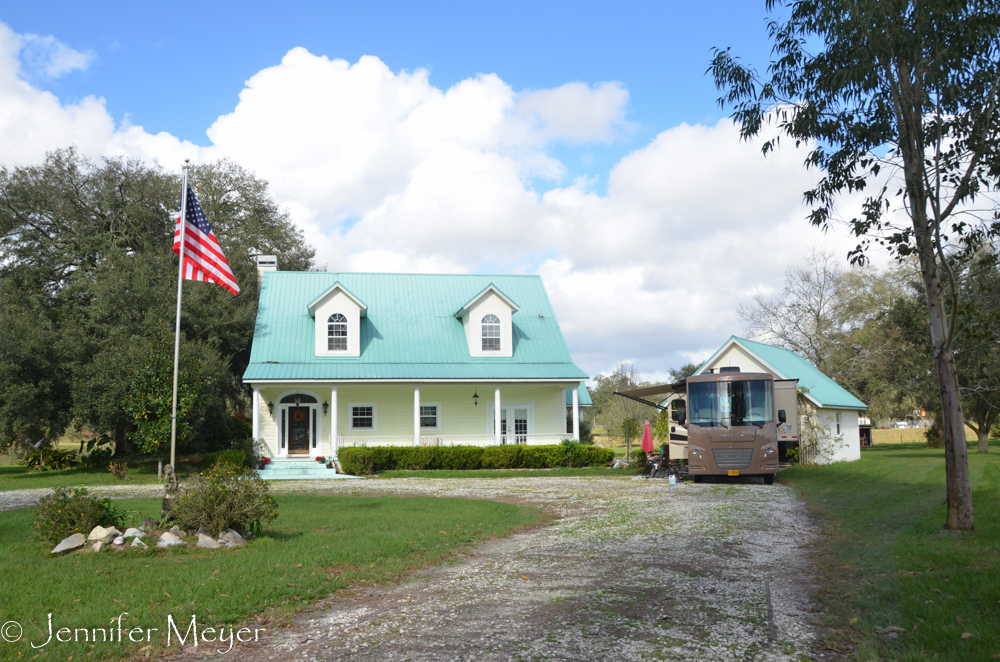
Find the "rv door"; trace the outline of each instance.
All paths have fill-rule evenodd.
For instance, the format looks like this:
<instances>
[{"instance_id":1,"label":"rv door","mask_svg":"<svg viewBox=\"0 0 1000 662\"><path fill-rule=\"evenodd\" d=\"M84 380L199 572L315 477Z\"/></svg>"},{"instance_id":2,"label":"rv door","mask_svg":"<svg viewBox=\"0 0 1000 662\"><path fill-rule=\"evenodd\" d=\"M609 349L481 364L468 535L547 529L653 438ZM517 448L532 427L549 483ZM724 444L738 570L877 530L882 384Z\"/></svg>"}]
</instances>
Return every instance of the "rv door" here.
<instances>
[{"instance_id":1,"label":"rv door","mask_svg":"<svg viewBox=\"0 0 1000 662\"><path fill-rule=\"evenodd\" d=\"M774 389L775 420L778 421L777 440L781 442L799 442L799 422L797 414L797 380L774 380ZM785 411L785 423L780 422L778 411Z\"/></svg>"}]
</instances>

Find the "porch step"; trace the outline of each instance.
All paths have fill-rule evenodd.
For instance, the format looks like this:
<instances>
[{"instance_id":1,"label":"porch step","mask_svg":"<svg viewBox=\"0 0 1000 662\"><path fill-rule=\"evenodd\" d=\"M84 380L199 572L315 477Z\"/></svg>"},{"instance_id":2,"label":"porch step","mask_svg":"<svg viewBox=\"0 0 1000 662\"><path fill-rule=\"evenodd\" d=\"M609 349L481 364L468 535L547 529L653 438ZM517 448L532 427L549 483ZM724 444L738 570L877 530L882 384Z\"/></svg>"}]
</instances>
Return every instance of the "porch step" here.
<instances>
[{"instance_id":1,"label":"porch step","mask_svg":"<svg viewBox=\"0 0 1000 662\"><path fill-rule=\"evenodd\" d=\"M261 478L267 480L317 480L348 479L357 477L337 473L335 469L327 469L325 464L321 464L311 459L279 458L272 458L271 463L267 465L265 469L257 471Z\"/></svg>"}]
</instances>

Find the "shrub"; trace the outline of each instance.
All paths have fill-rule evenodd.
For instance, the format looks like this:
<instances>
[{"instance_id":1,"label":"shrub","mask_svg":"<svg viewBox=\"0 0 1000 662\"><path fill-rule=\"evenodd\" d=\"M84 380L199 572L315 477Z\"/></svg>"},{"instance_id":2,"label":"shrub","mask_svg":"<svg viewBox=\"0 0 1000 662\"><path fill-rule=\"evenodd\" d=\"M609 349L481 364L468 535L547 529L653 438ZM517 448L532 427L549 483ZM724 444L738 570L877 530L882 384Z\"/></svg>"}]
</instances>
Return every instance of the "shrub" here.
<instances>
[{"instance_id":1,"label":"shrub","mask_svg":"<svg viewBox=\"0 0 1000 662\"><path fill-rule=\"evenodd\" d=\"M102 435L94 438L86 442L87 455L82 455L82 444L81 447L81 456L79 460L82 466L93 468L104 467L108 466L111 461L114 452L112 448L113 441L110 437Z\"/></svg>"},{"instance_id":2,"label":"shrub","mask_svg":"<svg viewBox=\"0 0 1000 662\"><path fill-rule=\"evenodd\" d=\"M231 527L242 534L250 533L259 534L265 524L277 518L277 505L271 496L266 482L252 469L238 468L227 462L220 462L184 484L169 517L185 530L202 528L214 536Z\"/></svg>"},{"instance_id":3,"label":"shrub","mask_svg":"<svg viewBox=\"0 0 1000 662\"><path fill-rule=\"evenodd\" d=\"M594 441L591 424L582 419L579 423L579 443L587 445L592 445ZM571 433L572 429L572 413L567 414L566 422L567 426L567 434Z\"/></svg>"},{"instance_id":4,"label":"shrub","mask_svg":"<svg viewBox=\"0 0 1000 662\"><path fill-rule=\"evenodd\" d=\"M23 458L19 463L28 467L28 471L41 471L43 466L45 470L57 470L70 468L76 464L77 456L76 451L53 449L35 449Z\"/></svg>"},{"instance_id":5,"label":"shrub","mask_svg":"<svg viewBox=\"0 0 1000 662\"><path fill-rule=\"evenodd\" d=\"M109 465L113 457L113 451L110 449L95 449L81 459L80 461L83 466L92 468L105 467Z\"/></svg>"},{"instance_id":6,"label":"shrub","mask_svg":"<svg viewBox=\"0 0 1000 662\"><path fill-rule=\"evenodd\" d=\"M117 480L127 480L129 470L128 463L124 461L120 462L113 462L109 463L108 468L110 472Z\"/></svg>"},{"instance_id":7,"label":"shrub","mask_svg":"<svg viewBox=\"0 0 1000 662\"><path fill-rule=\"evenodd\" d=\"M340 450L339 458L344 471L350 474L365 475L388 470L457 470L574 467L593 466L606 466L613 458L612 450L569 442L568 444L537 446L509 445L483 447L465 446L411 447L367 447L345 448Z\"/></svg>"},{"instance_id":8,"label":"shrub","mask_svg":"<svg viewBox=\"0 0 1000 662\"><path fill-rule=\"evenodd\" d=\"M632 450L632 455L631 459L634 466L640 467L644 467L647 461L647 456L645 452L641 448Z\"/></svg>"},{"instance_id":9,"label":"shrub","mask_svg":"<svg viewBox=\"0 0 1000 662\"><path fill-rule=\"evenodd\" d=\"M204 466L209 468L221 463L228 463L238 468L249 466L247 462L247 456L244 450L224 450L205 454L202 461Z\"/></svg>"},{"instance_id":10,"label":"shrub","mask_svg":"<svg viewBox=\"0 0 1000 662\"><path fill-rule=\"evenodd\" d=\"M55 544L77 531L86 535L96 526L119 526L126 513L118 510L109 499L99 499L89 494L85 488L60 488L55 489L53 493L44 496L40 499L35 511L34 533L41 539Z\"/></svg>"}]
</instances>

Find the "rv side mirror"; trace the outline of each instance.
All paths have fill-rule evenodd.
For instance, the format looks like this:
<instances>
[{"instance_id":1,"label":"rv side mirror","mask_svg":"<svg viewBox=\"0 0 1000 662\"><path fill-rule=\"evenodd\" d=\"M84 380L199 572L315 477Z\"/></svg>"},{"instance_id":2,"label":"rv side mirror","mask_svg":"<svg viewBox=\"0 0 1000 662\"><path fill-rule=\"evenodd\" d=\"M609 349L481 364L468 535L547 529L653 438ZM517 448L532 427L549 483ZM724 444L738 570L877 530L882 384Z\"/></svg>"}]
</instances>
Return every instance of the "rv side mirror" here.
<instances>
[{"instance_id":1,"label":"rv side mirror","mask_svg":"<svg viewBox=\"0 0 1000 662\"><path fill-rule=\"evenodd\" d=\"M683 426L684 425L686 424L686 413L682 412L678 414L678 420L679 424Z\"/></svg>"},{"instance_id":2,"label":"rv side mirror","mask_svg":"<svg viewBox=\"0 0 1000 662\"><path fill-rule=\"evenodd\" d=\"M786 414L785 410L781 409L783 410L778 410L778 419L780 423L785 423L787 419L786 418Z\"/></svg>"}]
</instances>

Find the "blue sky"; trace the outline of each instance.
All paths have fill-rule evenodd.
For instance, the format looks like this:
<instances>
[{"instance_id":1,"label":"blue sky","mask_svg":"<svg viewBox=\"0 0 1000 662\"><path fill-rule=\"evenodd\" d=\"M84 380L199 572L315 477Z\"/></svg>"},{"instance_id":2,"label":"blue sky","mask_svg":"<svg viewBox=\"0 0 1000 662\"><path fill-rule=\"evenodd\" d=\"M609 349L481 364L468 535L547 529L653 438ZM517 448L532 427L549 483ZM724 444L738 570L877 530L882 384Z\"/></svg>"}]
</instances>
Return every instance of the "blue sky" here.
<instances>
[{"instance_id":1,"label":"blue sky","mask_svg":"<svg viewBox=\"0 0 1000 662\"><path fill-rule=\"evenodd\" d=\"M495 73L516 90L547 88L570 82L621 81L629 91L627 117L631 129L612 144L555 145L554 152L572 175L602 178L617 158L646 143L663 128L680 124L713 123L721 116L713 83L705 73L713 47L731 47L750 61L765 63L768 55L763 2L514 2L497 4L457 2L387 3L383 2L95 3L41 2L9 3L0 16L17 33L51 34L73 49L97 55L87 71L55 79L33 76L31 82L70 103L91 94L105 99L109 113L119 123L126 117L151 133L166 132L201 145L207 142L205 131L217 117L232 110L245 81L259 71L277 63L288 50L299 45L314 54L356 62L361 55L376 55L394 71L428 69L432 85L444 89L477 73Z\"/></svg>"},{"instance_id":2,"label":"blue sky","mask_svg":"<svg viewBox=\"0 0 1000 662\"><path fill-rule=\"evenodd\" d=\"M786 146L764 160L757 145L744 143L715 100L719 95L706 73L713 47L730 47L746 61L765 67L769 58L764 1L706 3L461 3L7 3L0 11L0 166L40 162L50 150L74 145L89 158L128 156L177 170L187 157L199 163L228 157L269 181L272 193L317 250L318 263L336 271L495 272L541 274L576 362L592 375L609 371L619 360L633 361L649 379L663 378L669 368L705 358L742 327L736 311L756 294L779 291L787 268L800 264L809 245L844 254L855 245L845 233L822 234L807 225L801 195L816 179L802 168L804 154Z\"/></svg>"}]
</instances>

